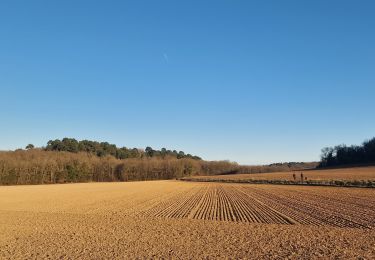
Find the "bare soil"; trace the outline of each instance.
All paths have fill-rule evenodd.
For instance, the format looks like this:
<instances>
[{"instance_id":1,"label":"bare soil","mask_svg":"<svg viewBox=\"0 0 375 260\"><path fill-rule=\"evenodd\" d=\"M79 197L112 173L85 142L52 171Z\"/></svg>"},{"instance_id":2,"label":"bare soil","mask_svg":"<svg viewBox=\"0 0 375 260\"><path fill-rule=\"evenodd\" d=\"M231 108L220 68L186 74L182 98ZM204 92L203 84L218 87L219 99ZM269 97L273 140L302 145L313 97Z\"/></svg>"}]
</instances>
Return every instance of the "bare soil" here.
<instances>
[{"instance_id":1,"label":"bare soil","mask_svg":"<svg viewBox=\"0 0 375 260\"><path fill-rule=\"evenodd\" d=\"M362 167L344 168L337 169L315 170L304 170L288 172L259 173L257 174L239 174L223 175L205 176L201 176L189 177L193 179L198 179L202 178L207 179L239 180L287 180L291 181L295 179L293 179L293 172L296 176L296 180L300 180L301 177L300 174L303 173L303 177L309 180L324 180L328 181L333 180L345 180L349 181L358 180L370 180L375 181L375 166L370 166L366 167Z\"/></svg>"},{"instance_id":2,"label":"bare soil","mask_svg":"<svg viewBox=\"0 0 375 260\"><path fill-rule=\"evenodd\" d=\"M375 255L375 190L370 189L237 184L205 183L193 183L173 181L152 181L148 182L116 183L99 183L0 187L0 259L100 259L149 258L169 258L174 259L199 258L302 259L336 258L341 259L356 258L373 259Z\"/></svg>"}]
</instances>

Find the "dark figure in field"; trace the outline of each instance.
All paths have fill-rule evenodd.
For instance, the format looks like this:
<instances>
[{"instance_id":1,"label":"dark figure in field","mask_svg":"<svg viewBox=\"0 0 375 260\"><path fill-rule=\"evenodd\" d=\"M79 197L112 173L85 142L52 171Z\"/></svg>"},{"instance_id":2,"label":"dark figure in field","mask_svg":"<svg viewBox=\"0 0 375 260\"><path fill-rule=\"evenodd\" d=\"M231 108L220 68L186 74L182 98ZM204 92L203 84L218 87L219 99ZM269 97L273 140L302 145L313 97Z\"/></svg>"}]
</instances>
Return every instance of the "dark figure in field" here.
<instances>
[{"instance_id":1,"label":"dark figure in field","mask_svg":"<svg viewBox=\"0 0 375 260\"><path fill-rule=\"evenodd\" d=\"M303 173L301 171L301 182L303 182L304 178L303 177Z\"/></svg>"},{"instance_id":2,"label":"dark figure in field","mask_svg":"<svg viewBox=\"0 0 375 260\"><path fill-rule=\"evenodd\" d=\"M295 182L296 180L296 175L297 174L293 173L293 178Z\"/></svg>"}]
</instances>

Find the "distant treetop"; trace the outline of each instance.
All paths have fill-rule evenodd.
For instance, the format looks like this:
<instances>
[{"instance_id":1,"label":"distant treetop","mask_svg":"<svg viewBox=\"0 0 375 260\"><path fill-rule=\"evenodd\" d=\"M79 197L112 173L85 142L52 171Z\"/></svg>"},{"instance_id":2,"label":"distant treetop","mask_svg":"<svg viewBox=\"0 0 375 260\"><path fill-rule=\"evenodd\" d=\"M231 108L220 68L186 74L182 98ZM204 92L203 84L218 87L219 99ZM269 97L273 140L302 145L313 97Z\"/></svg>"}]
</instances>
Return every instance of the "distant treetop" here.
<instances>
[{"instance_id":1,"label":"distant treetop","mask_svg":"<svg viewBox=\"0 0 375 260\"><path fill-rule=\"evenodd\" d=\"M375 138L371 139L363 142L362 145L351 145L353 146L340 145L333 147L327 147L322 149L320 167L338 166L342 165L353 164L362 164L375 163Z\"/></svg>"},{"instance_id":2,"label":"distant treetop","mask_svg":"<svg viewBox=\"0 0 375 260\"><path fill-rule=\"evenodd\" d=\"M34 149L34 145L33 144L29 144L24 148L28 150L30 149Z\"/></svg>"},{"instance_id":3,"label":"distant treetop","mask_svg":"<svg viewBox=\"0 0 375 260\"><path fill-rule=\"evenodd\" d=\"M197 160L201 160L201 158L190 154L186 154L182 151L177 152L176 150L171 151L164 148L160 150L155 150L147 146L145 150L134 148L118 147L114 144L110 144L107 142L101 142L86 140L78 141L73 138L64 138L61 140L57 139L48 141L47 145L44 149L47 151L64 151L76 153L79 152L86 152L90 153L95 154L100 157L110 155L115 157L119 159L134 158L153 157L162 157L160 158L173 157L179 159L184 158L188 158ZM29 144L25 149L31 149Z\"/></svg>"}]
</instances>

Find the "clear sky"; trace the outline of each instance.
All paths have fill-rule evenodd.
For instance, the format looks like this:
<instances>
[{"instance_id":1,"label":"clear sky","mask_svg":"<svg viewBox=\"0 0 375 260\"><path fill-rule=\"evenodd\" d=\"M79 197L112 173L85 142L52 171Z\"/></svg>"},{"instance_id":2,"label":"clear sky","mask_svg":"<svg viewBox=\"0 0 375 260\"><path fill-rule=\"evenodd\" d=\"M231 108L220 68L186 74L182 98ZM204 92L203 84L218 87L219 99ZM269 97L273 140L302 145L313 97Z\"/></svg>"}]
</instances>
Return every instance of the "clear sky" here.
<instances>
[{"instance_id":1,"label":"clear sky","mask_svg":"<svg viewBox=\"0 0 375 260\"><path fill-rule=\"evenodd\" d=\"M49 139L68 137L112 142L120 146L176 149L201 156L209 160L226 159L246 164L256 164L273 162L318 160L321 148L341 143L358 144L375 134L375 1L316 0L306 1L219 1L86 1L74 0L54 1L0 0L0 149L5 150L23 147L30 142L38 146L45 145Z\"/></svg>"}]
</instances>

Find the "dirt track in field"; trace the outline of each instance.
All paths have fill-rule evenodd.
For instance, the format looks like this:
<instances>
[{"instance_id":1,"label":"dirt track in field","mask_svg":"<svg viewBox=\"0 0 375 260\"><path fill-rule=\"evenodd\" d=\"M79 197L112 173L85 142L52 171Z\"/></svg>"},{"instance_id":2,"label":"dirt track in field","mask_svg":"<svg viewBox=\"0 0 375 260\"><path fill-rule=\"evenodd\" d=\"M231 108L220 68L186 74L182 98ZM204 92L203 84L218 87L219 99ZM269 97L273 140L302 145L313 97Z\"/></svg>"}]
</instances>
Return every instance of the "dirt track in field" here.
<instances>
[{"instance_id":1,"label":"dirt track in field","mask_svg":"<svg viewBox=\"0 0 375 260\"><path fill-rule=\"evenodd\" d=\"M375 189L259 185L207 183L190 183L174 181L154 181L152 182L75 184L0 187L0 259L59 258L106 258L153 257L176 258L231 257L254 258L310 258L333 257L343 258L360 257L375 258Z\"/></svg>"}]
</instances>

